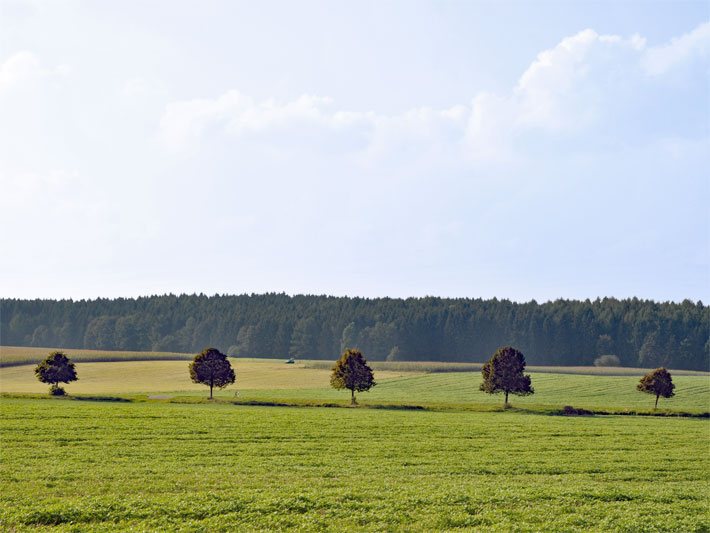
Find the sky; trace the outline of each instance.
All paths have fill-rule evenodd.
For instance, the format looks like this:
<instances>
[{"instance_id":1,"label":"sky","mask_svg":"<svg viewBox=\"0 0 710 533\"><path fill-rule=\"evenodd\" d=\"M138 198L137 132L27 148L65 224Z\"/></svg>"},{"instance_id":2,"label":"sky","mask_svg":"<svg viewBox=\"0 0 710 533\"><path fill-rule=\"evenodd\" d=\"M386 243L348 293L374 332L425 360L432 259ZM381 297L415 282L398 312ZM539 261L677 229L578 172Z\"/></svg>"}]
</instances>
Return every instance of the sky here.
<instances>
[{"instance_id":1,"label":"sky","mask_svg":"<svg viewBox=\"0 0 710 533\"><path fill-rule=\"evenodd\" d=\"M710 300L710 9L708 2L640 2L262 1L124 1L120 2L0 0L0 296L15 298L93 298L175 293L230 294L276 292L378 297L438 296L552 300L559 298L635 297L659 300Z\"/></svg>"}]
</instances>

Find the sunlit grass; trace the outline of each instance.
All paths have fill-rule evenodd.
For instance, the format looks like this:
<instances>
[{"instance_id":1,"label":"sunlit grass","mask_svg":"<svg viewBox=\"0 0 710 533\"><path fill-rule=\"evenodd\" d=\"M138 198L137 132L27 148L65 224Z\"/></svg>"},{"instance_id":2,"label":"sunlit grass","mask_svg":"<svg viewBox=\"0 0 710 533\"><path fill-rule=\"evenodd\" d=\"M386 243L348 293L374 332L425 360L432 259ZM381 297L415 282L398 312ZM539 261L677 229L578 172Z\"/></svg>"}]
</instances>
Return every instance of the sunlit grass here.
<instances>
[{"instance_id":1,"label":"sunlit grass","mask_svg":"<svg viewBox=\"0 0 710 533\"><path fill-rule=\"evenodd\" d=\"M0 530L21 531L50 526L62 531L230 531L291 529L349 531L426 531L455 529L521 531L705 531L710 525L706 495L710 480L710 457L707 453L708 424L706 420L628 417L571 418L511 413L422 412L350 409L247 407L222 404L114 403L0 399L0 430L3 442L0 470Z\"/></svg>"},{"instance_id":2,"label":"sunlit grass","mask_svg":"<svg viewBox=\"0 0 710 533\"><path fill-rule=\"evenodd\" d=\"M348 400L348 394L331 388L329 384L330 367L313 368L310 362L285 364L283 360L239 359L232 360L237 373L237 384L216 392L216 397L246 402L329 403ZM518 408L561 408L565 405L594 410L652 410L654 398L635 389L642 370L634 376L619 376L531 373L535 394L527 397L511 396L511 403ZM409 371L375 370L378 385L369 392L357 395L362 404L385 404L416 405L434 408L471 408L475 406L496 406L502 404L502 397L479 392L480 372L453 372L435 373L413 372L414 365ZM155 395L160 394L205 396L208 388L190 381L186 361L134 361L126 362L92 363L78 362L76 366L80 380L65 386L68 393L74 395ZM661 399L658 406L663 410L701 413L710 411L710 375L675 375L676 396L670 399ZM48 386L37 381L31 364L0 369L0 392L46 394Z\"/></svg>"},{"instance_id":3,"label":"sunlit grass","mask_svg":"<svg viewBox=\"0 0 710 533\"><path fill-rule=\"evenodd\" d=\"M0 367L12 366L26 364L35 364L46 357L51 351L60 350L66 353L73 361L96 362L127 361L156 360L188 360L194 358L195 354L190 354L171 352L125 351L97 350L31 347L0 346Z\"/></svg>"},{"instance_id":4,"label":"sunlit grass","mask_svg":"<svg viewBox=\"0 0 710 533\"><path fill-rule=\"evenodd\" d=\"M132 361L128 362L76 362L79 380L64 387L70 394L113 394L206 392L206 386L190 382L187 361ZM277 389L284 390L329 387L329 369L308 369L302 363L286 364L281 360L238 359L229 358L237 373L237 384L217 394L234 396L235 392L256 389ZM0 368L0 392L13 393L19 392L42 393L47 391L47 385L39 382L34 375L34 364ZM417 374L390 371L378 372L378 378L382 381Z\"/></svg>"}]
</instances>

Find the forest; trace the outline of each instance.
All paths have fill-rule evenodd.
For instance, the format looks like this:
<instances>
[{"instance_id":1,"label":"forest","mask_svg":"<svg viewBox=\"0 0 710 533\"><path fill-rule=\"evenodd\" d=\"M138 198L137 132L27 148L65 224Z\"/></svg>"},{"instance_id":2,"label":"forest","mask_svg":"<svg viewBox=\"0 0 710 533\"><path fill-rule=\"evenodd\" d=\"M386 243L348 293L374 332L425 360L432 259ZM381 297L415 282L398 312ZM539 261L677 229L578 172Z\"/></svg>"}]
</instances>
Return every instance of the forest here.
<instances>
[{"instance_id":1,"label":"forest","mask_svg":"<svg viewBox=\"0 0 710 533\"><path fill-rule=\"evenodd\" d=\"M245 295L157 295L148 297L88 300L0 299L0 344L7 346L35 346L65 348L197 352L208 346L215 346L231 355L250 357L269 356L335 360L345 347L357 347L371 360L484 361L500 346L513 345L524 353L530 365L591 365L599 355L616 354L623 366L658 367L710 370L710 306L688 300L679 303L632 299L562 300L518 303L507 300L427 297L405 299L342 297L269 293Z\"/></svg>"}]
</instances>

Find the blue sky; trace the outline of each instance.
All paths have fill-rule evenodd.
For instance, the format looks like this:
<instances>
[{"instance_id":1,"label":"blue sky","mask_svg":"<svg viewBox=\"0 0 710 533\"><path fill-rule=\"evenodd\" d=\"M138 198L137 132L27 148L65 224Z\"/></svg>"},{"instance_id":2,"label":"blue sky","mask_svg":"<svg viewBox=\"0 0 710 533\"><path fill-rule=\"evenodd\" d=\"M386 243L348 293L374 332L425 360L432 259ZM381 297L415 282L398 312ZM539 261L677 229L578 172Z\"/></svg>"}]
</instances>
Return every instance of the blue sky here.
<instances>
[{"instance_id":1,"label":"blue sky","mask_svg":"<svg viewBox=\"0 0 710 533\"><path fill-rule=\"evenodd\" d=\"M371 296L454 296L510 298L514 300L635 296L663 300L710 299L710 95L710 28L708 2L110 2L0 0L0 250L0 295L7 297L111 297L173 292L237 293L266 291Z\"/></svg>"}]
</instances>

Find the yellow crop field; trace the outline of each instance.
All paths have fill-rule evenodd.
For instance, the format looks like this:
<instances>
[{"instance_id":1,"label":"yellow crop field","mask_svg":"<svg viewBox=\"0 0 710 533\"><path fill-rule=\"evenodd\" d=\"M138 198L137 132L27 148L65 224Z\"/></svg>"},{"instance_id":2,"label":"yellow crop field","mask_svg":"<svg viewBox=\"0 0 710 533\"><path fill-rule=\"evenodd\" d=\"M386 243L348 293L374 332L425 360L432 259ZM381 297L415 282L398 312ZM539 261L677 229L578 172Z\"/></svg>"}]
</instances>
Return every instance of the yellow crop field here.
<instances>
[{"instance_id":1,"label":"yellow crop field","mask_svg":"<svg viewBox=\"0 0 710 533\"><path fill-rule=\"evenodd\" d=\"M189 377L187 361L122 361L118 362L76 362L76 368L79 380L64 386L69 394L132 394L139 393L207 391L204 385L192 383ZM309 389L327 387L329 383L330 370L306 368L305 363L287 364L280 360L238 359L230 358L237 375L237 383L225 389L232 394L241 389ZM39 382L34 375L34 365L20 365L0 369L0 392L11 393L43 393L47 391L47 385ZM405 372L381 371L376 374L379 382L402 376ZM407 377L419 374L407 371Z\"/></svg>"},{"instance_id":2,"label":"yellow crop field","mask_svg":"<svg viewBox=\"0 0 710 533\"><path fill-rule=\"evenodd\" d=\"M0 366L9 366L36 363L45 358L51 351L58 350L63 351L75 362L85 361L96 362L121 361L160 360L185 360L192 359L195 354L191 354L175 352L120 351L64 348L34 347L0 346Z\"/></svg>"}]
</instances>

